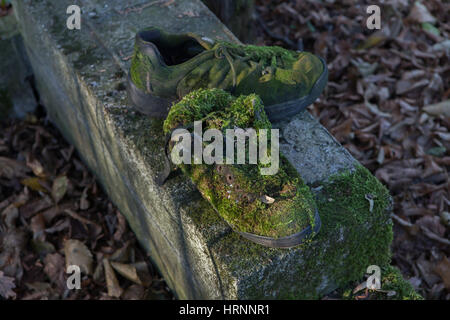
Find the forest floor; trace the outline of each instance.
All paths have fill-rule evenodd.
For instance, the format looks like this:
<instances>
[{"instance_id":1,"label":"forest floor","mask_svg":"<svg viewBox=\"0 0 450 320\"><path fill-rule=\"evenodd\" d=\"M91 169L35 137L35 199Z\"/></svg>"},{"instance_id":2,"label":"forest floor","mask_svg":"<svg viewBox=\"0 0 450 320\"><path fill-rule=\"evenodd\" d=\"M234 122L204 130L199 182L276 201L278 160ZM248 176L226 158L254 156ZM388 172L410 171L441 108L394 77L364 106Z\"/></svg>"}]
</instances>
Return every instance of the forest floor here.
<instances>
[{"instance_id":1,"label":"forest floor","mask_svg":"<svg viewBox=\"0 0 450 320\"><path fill-rule=\"evenodd\" d=\"M450 150L450 3L438 0L428 0L418 4L413 1L401 0L385 1L386 5L381 7L381 30L369 30L366 25L366 7L373 2L356 0L328 1L299 0L295 1L256 0L259 30L258 45L277 45L291 49L310 51L323 57L327 61L329 70L329 82L326 91L309 110L338 140L358 160L386 185L394 199L394 241L392 245L392 261L425 299L450 299L450 186L449 182Z\"/></svg>"},{"instance_id":2,"label":"forest floor","mask_svg":"<svg viewBox=\"0 0 450 320\"><path fill-rule=\"evenodd\" d=\"M320 55L327 60L330 73L328 88L322 96L309 110L352 154L388 187L395 200L394 221L393 263L425 299L450 299L449 187L450 151L449 81L450 77L449 5L436 0L425 1L426 7L415 7L412 1L398 0L382 8L382 31L367 30L365 23L365 1L279 1L257 0L258 26L258 44L278 45L292 49L303 49ZM124 218L109 200L73 149L46 118L41 108L24 120L0 120L0 286L0 297L14 299L117 299L174 299L173 295L138 243ZM66 285L65 264L79 264L83 272L81 290L69 290Z\"/></svg>"},{"instance_id":3,"label":"forest floor","mask_svg":"<svg viewBox=\"0 0 450 320\"><path fill-rule=\"evenodd\" d=\"M77 155L73 147L66 142L58 130L47 120L41 106L36 114L30 115L24 120L1 121L0 146L0 297L18 299L111 299L120 297L124 299L172 299L173 296L139 244L124 217L111 202ZM66 265L80 265L82 273L81 290L69 290L65 280L74 273L65 274Z\"/></svg>"}]
</instances>

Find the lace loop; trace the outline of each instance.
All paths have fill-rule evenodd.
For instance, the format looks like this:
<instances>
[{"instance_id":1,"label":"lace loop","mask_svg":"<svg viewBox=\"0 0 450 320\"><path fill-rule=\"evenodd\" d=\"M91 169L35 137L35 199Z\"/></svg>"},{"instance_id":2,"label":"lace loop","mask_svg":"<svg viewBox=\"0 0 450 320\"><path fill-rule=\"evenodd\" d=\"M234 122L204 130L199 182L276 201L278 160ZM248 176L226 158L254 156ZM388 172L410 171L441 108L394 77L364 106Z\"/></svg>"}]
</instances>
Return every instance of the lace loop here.
<instances>
[{"instance_id":1,"label":"lace loop","mask_svg":"<svg viewBox=\"0 0 450 320\"><path fill-rule=\"evenodd\" d=\"M223 59L225 57L230 66L232 72L233 80L233 90L236 86L237 82L237 77L233 59L229 51L228 52L228 48L222 45L219 45L217 49L216 49L214 53L215 57L219 59Z\"/></svg>"}]
</instances>

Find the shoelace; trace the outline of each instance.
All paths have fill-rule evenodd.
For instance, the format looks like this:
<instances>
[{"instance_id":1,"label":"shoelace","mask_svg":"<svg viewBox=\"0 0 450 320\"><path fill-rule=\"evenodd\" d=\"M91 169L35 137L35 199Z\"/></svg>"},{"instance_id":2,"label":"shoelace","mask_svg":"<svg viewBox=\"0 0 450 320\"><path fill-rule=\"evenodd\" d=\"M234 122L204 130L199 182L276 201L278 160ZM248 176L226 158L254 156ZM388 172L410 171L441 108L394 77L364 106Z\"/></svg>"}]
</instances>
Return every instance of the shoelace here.
<instances>
[{"instance_id":1,"label":"shoelace","mask_svg":"<svg viewBox=\"0 0 450 320\"><path fill-rule=\"evenodd\" d=\"M218 59L222 59L225 57L230 66L232 72L233 80L233 91L236 86L237 82L237 78L236 71L234 66L234 62L230 53L227 47L223 45L219 45L215 50L214 52L214 56Z\"/></svg>"},{"instance_id":2,"label":"shoelace","mask_svg":"<svg viewBox=\"0 0 450 320\"><path fill-rule=\"evenodd\" d=\"M233 80L233 91L237 84L237 76L236 69L234 63L238 59L242 62L246 62L250 60L256 56L250 55L246 55L245 51L241 49L237 48L231 48L224 44L218 44L216 50L215 48L214 54L215 58L220 59L225 58L229 64L231 69ZM280 53L270 52L271 58L267 57L259 57L258 65L259 64L263 65L263 60L267 61L268 60L273 58L277 59L280 58ZM262 75L264 75L273 70L272 66L267 66L263 68Z\"/></svg>"}]
</instances>

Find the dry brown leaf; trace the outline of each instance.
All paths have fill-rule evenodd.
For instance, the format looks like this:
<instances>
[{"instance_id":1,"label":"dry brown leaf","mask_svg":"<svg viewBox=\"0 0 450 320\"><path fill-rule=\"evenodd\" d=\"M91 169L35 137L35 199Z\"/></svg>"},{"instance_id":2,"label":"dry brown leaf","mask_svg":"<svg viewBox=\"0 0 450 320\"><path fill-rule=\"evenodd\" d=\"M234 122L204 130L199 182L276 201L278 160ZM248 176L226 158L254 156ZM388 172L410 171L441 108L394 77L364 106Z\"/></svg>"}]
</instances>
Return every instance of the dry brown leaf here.
<instances>
[{"instance_id":1,"label":"dry brown leaf","mask_svg":"<svg viewBox=\"0 0 450 320\"><path fill-rule=\"evenodd\" d=\"M113 269L112 268L108 259L104 258L103 260L103 264L105 273L105 277L107 286L108 294L109 296L118 298L122 295L123 291L123 290L120 286L116 276Z\"/></svg>"},{"instance_id":2,"label":"dry brown leaf","mask_svg":"<svg viewBox=\"0 0 450 320\"><path fill-rule=\"evenodd\" d=\"M442 223L448 227L450 227L450 213L446 211L442 211L440 214L441 219Z\"/></svg>"},{"instance_id":3,"label":"dry brown leaf","mask_svg":"<svg viewBox=\"0 0 450 320\"><path fill-rule=\"evenodd\" d=\"M450 260L446 257L445 257L435 266L435 271L442 279L446 288L450 291Z\"/></svg>"},{"instance_id":4,"label":"dry brown leaf","mask_svg":"<svg viewBox=\"0 0 450 320\"><path fill-rule=\"evenodd\" d=\"M57 203L63 198L67 191L69 181L67 177L65 176L61 176L56 178L53 182L52 189L52 196L55 202L56 203Z\"/></svg>"},{"instance_id":5,"label":"dry brown leaf","mask_svg":"<svg viewBox=\"0 0 450 320\"><path fill-rule=\"evenodd\" d=\"M82 210L86 210L90 207L90 203L87 198L87 194L88 188L86 187L83 191L82 195L80 199L80 209Z\"/></svg>"},{"instance_id":6,"label":"dry brown leaf","mask_svg":"<svg viewBox=\"0 0 450 320\"><path fill-rule=\"evenodd\" d=\"M23 185L28 187L35 191L39 192L43 192L45 193L48 191L42 186L41 182L45 181L40 178L36 177L29 177L31 178L26 178L20 181Z\"/></svg>"},{"instance_id":7,"label":"dry brown leaf","mask_svg":"<svg viewBox=\"0 0 450 320\"><path fill-rule=\"evenodd\" d=\"M25 177L27 172L31 171L30 170L24 163L8 158L4 157L0 157L0 177L4 177L8 179L12 179L17 177L22 178L20 177Z\"/></svg>"},{"instance_id":8,"label":"dry brown leaf","mask_svg":"<svg viewBox=\"0 0 450 320\"><path fill-rule=\"evenodd\" d=\"M418 23L424 23L428 22L432 24L436 23L436 18L428 11L427 7L420 2L416 1L408 17L409 19Z\"/></svg>"},{"instance_id":9,"label":"dry brown leaf","mask_svg":"<svg viewBox=\"0 0 450 320\"><path fill-rule=\"evenodd\" d=\"M64 242L64 250L66 261L66 269L71 265L77 265L83 273L88 274L86 275L91 275L93 270L93 260L92 255L88 248L81 241L73 239L69 239Z\"/></svg>"},{"instance_id":10,"label":"dry brown leaf","mask_svg":"<svg viewBox=\"0 0 450 320\"><path fill-rule=\"evenodd\" d=\"M3 210L0 215L1 220L3 220L7 228L11 229L16 227L16 221L19 215L19 211L15 205L16 204L11 204Z\"/></svg>"},{"instance_id":11,"label":"dry brown leaf","mask_svg":"<svg viewBox=\"0 0 450 320\"><path fill-rule=\"evenodd\" d=\"M116 209L117 222L116 229L114 233L113 237L115 241L119 241L123 238L122 237L126 230L126 221L124 216L117 210Z\"/></svg>"},{"instance_id":12,"label":"dry brown leaf","mask_svg":"<svg viewBox=\"0 0 450 320\"><path fill-rule=\"evenodd\" d=\"M12 289L16 288L14 281L16 279L4 275L3 271L0 271L0 296L6 299L12 298L16 298L16 294Z\"/></svg>"},{"instance_id":13,"label":"dry brown leaf","mask_svg":"<svg viewBox=\"0 0 450 320\"><path fill-rule=\"evenodd\" d=\"M120 263L118 262L111 261L110 263L113 268L121 275L127 279L137 284L141 285L143 284L138 275L136 269L133 265Z\"/></svg>"},{"instance_id":14,"label":"dry brown leaf","mask_svg":"<svg viewBox=\"0 0 450 320\"><path fill-rule=\"evenodd\" d=\"M439 103L434 104L424 107L423 108L424 111L429 114L435 116L439 116L441 115L445 117L450 117L450 100L446 100Z\"/></svg>"},{"instance_id":15,"label":"dry brown leaf","mask_svg":"<svg viewBox=\"0 0 450 320\"><path fill-rule=\"evenodd\" d=\"M66 284L64 273L64 263L65 265L64 259L58 252L53 254L47 254L44 259L44 271L52 283L56 284L60 290L65 290Z\"/></svg>"},{"instance_id":16,"label":"dry brown leaf","mask_svg":"<svg viewBox=\"0 0 450 320\"><path fill-rule=\"evenodd\" d=\"M41 213L36 215L31 219L30 227L33 233L33 239L37 239L41 241L45 241L45 232L44 234L45 226L45 220L42 214Z\"/></svg>"},{"instance_id":17,"label":"dry brown leaf","mask_svg":"<svg viewBox=\"0 0 450 320\"><path fill-rule=\"evenodd\" d=\"M45 174L44 169L42 165L37 159L33 159L33 160L28 159L26 164L33 172L36 176L43 178L45 178Z\"/></svg>"}]
</instances>

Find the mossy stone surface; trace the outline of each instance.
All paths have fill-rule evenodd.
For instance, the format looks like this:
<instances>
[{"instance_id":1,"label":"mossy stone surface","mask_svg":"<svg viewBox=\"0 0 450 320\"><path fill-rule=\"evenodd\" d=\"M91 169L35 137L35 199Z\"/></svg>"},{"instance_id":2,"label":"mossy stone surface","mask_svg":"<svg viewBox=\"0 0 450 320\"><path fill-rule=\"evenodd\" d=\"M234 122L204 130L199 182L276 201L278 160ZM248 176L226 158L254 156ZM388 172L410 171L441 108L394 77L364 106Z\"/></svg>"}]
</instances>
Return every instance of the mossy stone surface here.
<instances>
[{"instance_id":1,"label":"mossy stone surface","mask_svg":"<svg viewBox=\"0 0 450 320\"><path fill-rule=\"evenodd\" d=\"M288 250L280 250L265 248L245 240L228 227L207 201L203 199L187 176L180 174L172 176L162 188L154 181L163 166L165 141L162 121L146 118L129 109L123 88L129 66L136 31L153 24L173 32L191 31L230 41L236 41L233 35L197 0L179 0L167 6L155 4L139 10L142 1L96 0L83 0L82 30L69 31L58 12L64 12L71 1L19 0L14 2L23 36L34 72L39 92L50 117L79 152L86 164L96 176L112 200L126 217L140 242L177 296L183 299L316 298L345 283L362 277L369 264L382 264L389 261L389 244L392 234L386 190L341 147L324 128L307 113L300 114L286 121L271 124L281 131L281 151L308 184L316 189L316 200L323 223L321 232L307 244ZM371 213L366 194L374 196L374 208Z\"/></svg>"}]
</instances>

